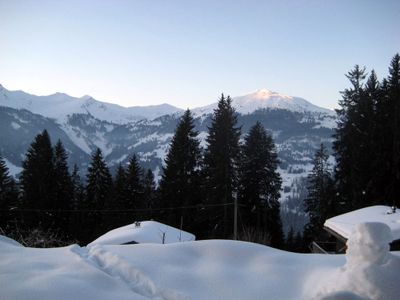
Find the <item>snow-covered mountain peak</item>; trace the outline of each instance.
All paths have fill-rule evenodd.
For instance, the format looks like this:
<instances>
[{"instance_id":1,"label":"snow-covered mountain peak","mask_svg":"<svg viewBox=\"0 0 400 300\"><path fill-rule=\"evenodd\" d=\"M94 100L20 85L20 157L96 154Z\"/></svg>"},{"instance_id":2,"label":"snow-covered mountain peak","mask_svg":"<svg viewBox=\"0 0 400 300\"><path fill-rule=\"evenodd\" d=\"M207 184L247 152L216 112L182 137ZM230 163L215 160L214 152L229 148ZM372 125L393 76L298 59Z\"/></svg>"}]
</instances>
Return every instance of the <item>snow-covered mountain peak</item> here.
<instances>
[{"instance_id":1,"label":"snow-covered mountain peak","mask_svg":"<svg viewBox=\"0 0 400 300\"><path fill-rule=\"evenodd\" d=\"M89 100L93 99L93 97L89 95L85 95L81 97L78 99L84 100L82 101Z\"/></svg>"},{"instance_id":2,"label":"snow-covered mountain peak","mask_svg":"<svg viewBox=\"0 0 400 300\"><path fill-rule=\"evenodd\" d=\"M330 115L335 113L328 109L322 108L315 105L302 98L289 96L287 95L278 93L265 88L263 88L241 96L232 98L232 105L238 113L245 114L249 114L260 109L282 109L291 111L304 113L305 112L313 112L329 114ZM212 113L217 106L217 102L207 106L194 109L194 114L198 116Z\"/></svg>"},{"instance_id":3,"label":"snow-covered mountain peak","mask_svg":"<svg viewBox=\"0 0 400 300\"><path fill-rule=\"evenodd\" d=\"M257 90L254 93L254 98L261 99L265 99L269 98L273 93L274 95L274 92L265 88Z\"/></svg>"},{"instance_id":4,"label":"snow-covered mountain peak","mask_svg":"<svg viewBox=\"0 0 400 300\"><path fill-rule=\"evenodd\" d=\"M283 109L298 112L330 112L329 110L321 108L316 106L304 99L298 97L294 97L286 95L271 91L267 89L261 89L252 93L239 97L233 98L233 105L239 113L246 114L251 113L259 109Z\"/></svg>"}]
</instances>

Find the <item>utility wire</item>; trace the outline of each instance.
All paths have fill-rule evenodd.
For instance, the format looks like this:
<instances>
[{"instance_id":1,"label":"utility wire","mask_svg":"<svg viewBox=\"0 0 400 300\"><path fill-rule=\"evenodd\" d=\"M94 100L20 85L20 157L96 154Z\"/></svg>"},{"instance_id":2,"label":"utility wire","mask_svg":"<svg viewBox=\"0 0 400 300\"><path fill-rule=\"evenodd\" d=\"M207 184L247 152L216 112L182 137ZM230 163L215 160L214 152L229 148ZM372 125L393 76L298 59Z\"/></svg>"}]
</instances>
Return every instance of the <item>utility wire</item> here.
<instances>
[{"instance_id":1,"label":"utility wire","mask_svg":"<svg viewBox=\"0 0 400 300\"><path fill-rule=\"evenodd\" d=\"M69 213L89 212L112 213L116 213L135 212L158 211L167 210L190 209L204 209L210 207L222 207L227 206L234 205L234 201L229 203L217 204L203 204L188 206L173 207L153 208L149 208L127 209L116 209L112 210L108 209L79 209L75 210L73 209L38 209L20 208L14 207L10 209L6 210L4 209L0 209L1 212L46 212L51 213L49 212L58 213L62 212ZM239 204L239 206L246 207L242 204Z\"/></svg>"}]
</instances>

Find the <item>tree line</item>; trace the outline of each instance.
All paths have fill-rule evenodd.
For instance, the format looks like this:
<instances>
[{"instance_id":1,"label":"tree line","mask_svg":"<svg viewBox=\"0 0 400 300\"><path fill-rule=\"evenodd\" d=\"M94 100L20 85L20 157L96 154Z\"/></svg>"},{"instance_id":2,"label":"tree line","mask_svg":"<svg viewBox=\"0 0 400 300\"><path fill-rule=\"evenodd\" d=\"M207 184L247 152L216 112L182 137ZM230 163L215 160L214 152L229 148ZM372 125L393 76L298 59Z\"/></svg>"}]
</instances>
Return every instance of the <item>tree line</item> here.
<instances>
[{"instance_id":1,"label":"tree line","mask_svg":"<svg viewBox=\"0 0 400 300\"><path fill-rule=\"evenodd\" d=\"M237 124L237 116L229 97L222 95L214 112L206 141L206 148L201 147L191 111L186 110L178 123L166 156L160 181L157 187L152 171L143 169L137 156L132 154L126 166L119 164L113 177L110 172L100 148L93 152L85 178L80 178L78 167L73 167L71 173L67 163L68 154L60 140L53 146L46 130L36 136L27 152L22 165L23 169L18 184L8 173L4 160L0 159L0 196L1 228L15 229L16 225L29 231L34 228L57 230L63 238L85 243L89 242L108 230L132 223L136 220L156 220L195 233L198 238L234 238L261 242L277 247L283 247L283 238L279 200L282 179L277 171L279 162L272 137L258 121L240 142L241 129Z\"/></svg>"}]
</instances>

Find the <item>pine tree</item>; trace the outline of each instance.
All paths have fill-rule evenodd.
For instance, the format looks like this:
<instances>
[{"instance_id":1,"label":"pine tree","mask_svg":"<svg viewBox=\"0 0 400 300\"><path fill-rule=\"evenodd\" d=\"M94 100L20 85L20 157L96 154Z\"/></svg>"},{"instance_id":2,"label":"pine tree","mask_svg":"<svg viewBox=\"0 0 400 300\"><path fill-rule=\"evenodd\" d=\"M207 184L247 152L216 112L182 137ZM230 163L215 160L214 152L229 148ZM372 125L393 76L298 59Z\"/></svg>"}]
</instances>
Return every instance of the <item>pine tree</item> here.
<instances>
[{"instance_id":1,"label":"pine tree","mask_svg":"<svg viewBox=\"0 0 400 300\"><path fill-rule=\"evenodd\" d=\"M201 202L201 195L199 178L201 158L201 151L197 137L198 133L194 129L193 119L190 110L186 110L176 128L175 134L170 144L170 147L165 160L165 165L160 183L160 193L162 201L162 206L169 207L173 207L192 206ZM192 230L192 227L194 215L191 213L195 210L184 209L176 210L168 210L167 223L173 226L179 227L182 219L185 225L185 230Z\"/></svg>"},{"instance_id":2,"label":"pine tree","mask_svg":"<svg viewBox=\"0 0 400 300\"><path fill-rule=\"evenodd\" d=\"M237 121L237 116L234 109L231 104L231 100L229 96L226 98L222 95L214 112L209 130L209 134L206 140L208 146L205 152L204 161L204 174L206 182L207 200L208 204L220 204L224 206L217 207L207 210L209 219L208 222L215 236L230 237L233 231L233 206L230 204L234 203L237 184L237 168L239 153L239 140L241 132L240 128L236 127Z\"/></svg>"},{"instance_id":3,"label":"pine tree","mask_svg":"<svg viewBox=\"0 0 400 300\"><path fill-rule=\"evenodd\" d=\"M16 184L13 178L9 173L8 168L3 158L0 155L0 228L6 226L9 221L16 217L11 214L11 208L16 206L18 203L18 192Z\"/></svg>"},{"instance_id":4,"label":"pine tree","mask_svg":"<svg viewBox=\"0 0 400 300\"><path fill-rule=\"evenodd\" d=\"M139 210L144 208L143 197L143 183L142 185L143 170L139 164L137 156L134 153L130 158L128 163L127 174L127 184L128 200L125 207L127 209L139 209ZM143 213L138 211L134 214L128 216L132 222L136 220L139 220L143 218Z\"/></svg>"},{"instance_id":5,"label":"pine tree","mask_svg":"<svg viewBox=\"0 0 400 300\"><path fill-rule=\"evenodd\" d=\"M88 209L93 210L104 210L108 206L108 202L110 202L112 189L112 178L108 168L103 158L101 150L99 148L93 153L87 174L87 181L86 194L87 198L86 203ZM85 228L87 232L84 233L85 236L94 236L105 230L110 229L107 227L110 223L110 215L102 214L99 212L94 212L86 215L86 224Z\"/></svg>"},{"instance_id":6,"label":"pine tree","mask_svg":"<svg viewBox=\"0 0 400 300\"><path fill-rule=\"evenodd\" d=\"M64 232L68 231L69 214L65 211L71 209L71 198L73 194L73 187L70 174L68 168L67 160L68 156L62 143L59 139L54 148L54 181L55 205L55 209L60 210L64 210L64 212L60 212L55 215L56 219L57 227L61 228Z\"/></svg>"},{"instance_id":7,"label":"pine tree","mask_svg":"<svg viewBox=\"0 0 400 300\"><path fill-rule=\"evenodd\" d=\"M388 185L388 200L393 203L389 204L400 206L400 193L399 189L400 181L400 55L396 54L391 61L389 69L388 84L388 97L390 109L389 117L392 137L392 141L390 162L391 168L390 177L390 181Z\"/></svg>"},{"instance_id":8,"label":"pine tree","mask_svg":"<svg viewBox=\"0 0 400 300\"><path fill-rule=\"evenodd\" d=\"M305 228L305 234L308 240L311 241L319 236L323 230L323 225L326 219L334 215L335 215L334 202L334 186L329 163L328 160L329 156L325 147L322 143L315 155L313 163L313 168L308 177L309 184L308 187L308 195L304 202L305 210L309 216L309 222Z\"/></svg>"},{"instance_id":9,"label":"pine tree","mask_svg":"<svg viewBox=\"0 0 400 300\"><path fill-rule=\"evenodd\" d=\"M113 208L118 209L124 209L128 208L129 194L127 180L127 176L125 168L120 164L119 164L117 168L117 169L114 181L113 206Z\"/></svg>"},{"instance_id":10,"label":"pine tree","mask_svg":"<svg viewBox=\"0 0 400 300\"><path fill-rule=\"evenodd\" d=\"M366 77L365 68L360 68L357 64L355 68L346 75L353 87L342 92L343 98L339 103L341 109L337 110L338 118L338 124L335 135L335 139L333 146L337 163L335 172L339 191L342 202L346 204L343 210L349 210L361 207L364 193L363 192L365 187L360 186L360 181L356 163L360 154L360 144L365 144L365 139L360 141L360 129L356 120L361 100L365 95L363 88L363 81Z\"/></svg>"},{"instance_id":11,"label":"pine tree","mask_svg":"<svg viewBox=\"0 0 400 300\"><path fill-rule=\"evenodd\" d=\"M74 238L78 239L80 242L85 243L91 240L91 235L87 232L90 232L90 228L86 227L89 214L86 212L81 211L89 208L86 204L86 200L85 187L83 183L79 174L79 168L75 163L73 169L71 176L71 181L73 189L73 192L71 197L70 208L73 211L70 217L70 232Z\"/></svg>"},{"instance_id":12,"label":"pine tree","mask_svg":"<svg viewBox=\"0 0 400 300\"><path fill-rule=\"evenodd\" d=\"M38 209L41 211L35 212L24 213L24 219L27 226L35 226L39 225L48 228L54 225L54 216L50 211L57 208L55 193L54 166L54 156L50 138L46 130L36 136L27 152L24 160L22 164L23 169L21 173L20 181L22 193L22 207L30 209Z\"/></svg>"},{"instance_id":13,"label":"pine tree","mask_svg":"<svg viewBox=\"0 0 400 300\"><path fill-rule=\"evenodd\" d=\"M73 188L73 193L71 205L71 209L76 210L82 209L86 207L88 207L84 205L86 199L85 192L85 188L83 183L79 174L79 169L78 167L75 163L73 169L71 176L71 181Z\"/></svg>"},{"instance_id":14,"label":"pine tree","mask_svg":"<svg viewBox=\"0 0 400 300\"><path fill-rule=\"evenodd\" d=\"M145 205L145 209L147 210L146 215L146 219L154 219L156 215L156 212L152 210L156 208L157 208L159 204L157 203L156 192L156 185L154 175L151 169L149 169L145 172L143 180L143 197Z\"/></svg>"},{"instance_id":15,"label":"pine tree","mask_svg":"<svg viewBox=\"0 0 400 300\"><path fill-rule=\"evenodd\" d=\"M262 229L270 235L271 239L271 245L275 247L281 247L283 244L283 238L282 225L280 215L280 206L279 199L282 180L277 170L279 162L278 160L275 146L271 136L265 130L261 123L257 122L250 130L248 134L245 138L245 142L242 148L240 164L239 191L238 195L239 203L245 206L242 213L245 224Z\"/></svg>"},{"instance_id":16,"label":"pine tree","mask_svg":"<svg viewBox=\"0 0 400 300\"><path fill-rule=\"evenodd\" d=\"M90 166L88 167L87 178L87 203L89 208L98 210L104 208L109 199L112 186L112 178L110 174L109 170L103 158L101 150L98 147L92 156Z\"/></svg>"}]
</instances>

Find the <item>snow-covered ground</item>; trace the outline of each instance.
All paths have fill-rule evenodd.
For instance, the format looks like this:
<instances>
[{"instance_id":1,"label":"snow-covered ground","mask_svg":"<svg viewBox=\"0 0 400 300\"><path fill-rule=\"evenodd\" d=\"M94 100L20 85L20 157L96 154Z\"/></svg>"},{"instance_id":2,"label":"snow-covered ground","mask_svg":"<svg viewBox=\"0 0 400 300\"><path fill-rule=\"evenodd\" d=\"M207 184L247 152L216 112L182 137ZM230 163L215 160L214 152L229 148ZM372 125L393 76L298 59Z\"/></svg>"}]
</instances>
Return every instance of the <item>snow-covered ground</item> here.
<instances>
[{"instance_id":1,"label":"snow-covered ground","mask_svg":"<svg viewBox=\"0 0 400 300\"><path fill-rule=\"evenodd\" d=\"M171 300L194 299L390 299L397 299L400 292L400 254L389 253L387 242L390 238L390 230L383 224L370 223L360 225L349 241L349 252L347 256L335 255L295 254L252 243L222 240L214 240L167 244L148 244L82 247L76 245L60 248L43 249L25 248L4 237L0 239L0 299L62 299L160 299Z\"/></svg>"}]
</instances>

